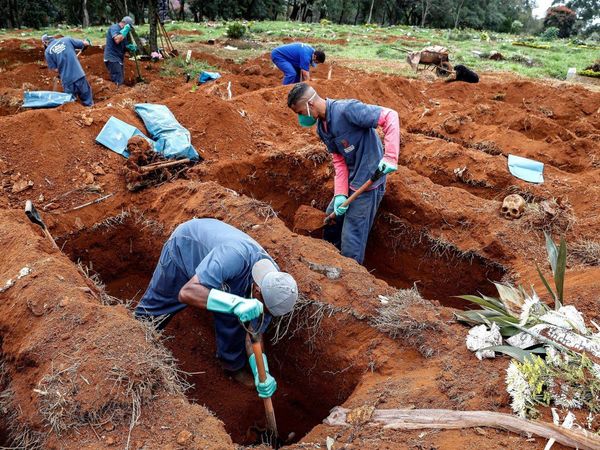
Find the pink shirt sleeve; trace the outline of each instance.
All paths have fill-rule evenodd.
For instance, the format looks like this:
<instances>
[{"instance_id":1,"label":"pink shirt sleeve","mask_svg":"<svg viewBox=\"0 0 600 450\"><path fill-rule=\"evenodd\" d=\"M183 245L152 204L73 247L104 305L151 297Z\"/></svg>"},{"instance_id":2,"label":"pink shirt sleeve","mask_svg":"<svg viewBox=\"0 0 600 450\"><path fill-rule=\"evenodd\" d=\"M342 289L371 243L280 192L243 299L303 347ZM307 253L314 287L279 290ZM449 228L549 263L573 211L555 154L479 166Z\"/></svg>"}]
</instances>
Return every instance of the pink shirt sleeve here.
<instances>
[{"instance_id":1,"label":"pink shirt sleeve","mask_svg":"<svg viewBox=\"0 0 600 450\"><path fill-rule=\"evenodd\" d=\"M384 134L384 159L397 166L400 147L400 122L398 113L391 109L383 107L377 125L382 127Z\"/></svg>"},{"instance_id":2,"label":"pink shirt sleeve","mask_svg":"<svg viewBox=\"0 0 600 450\"><path fill-rule=\"evenodd\" d=\"M333 153L333 162L335 171L334 184L334 195L348 195L349 172L347 165L343 156L337 153Z\"/></svg>"}]
</instances>

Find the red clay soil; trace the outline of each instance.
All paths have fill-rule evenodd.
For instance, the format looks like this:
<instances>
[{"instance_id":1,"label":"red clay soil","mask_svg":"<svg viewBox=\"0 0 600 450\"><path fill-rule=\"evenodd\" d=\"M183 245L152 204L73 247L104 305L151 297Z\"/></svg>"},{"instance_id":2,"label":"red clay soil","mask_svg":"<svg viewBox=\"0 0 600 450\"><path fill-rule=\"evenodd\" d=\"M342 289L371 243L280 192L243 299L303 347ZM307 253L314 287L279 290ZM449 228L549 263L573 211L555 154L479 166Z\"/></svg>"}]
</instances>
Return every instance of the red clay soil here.
<instances>
[{"instance_id":1,"label":"red clay soil","mask_svg":"<svg viewBox=\"0 0 600 450\"><path fill-rule=\"evenodd\" d=\"M397 109L402 119L403 145L398 172L390 177L367 251L366 268L340 256L334 246L292 231L296 211L304 205L324 209L331 197L333 173L329 156L312 130L302 129L286 104L287 89L266 55L241 65L206 54L209 63L218 66L224 77L194 89L181 78L159 79L160 64L146 63L149 83L115 89L106 80L100 52L81 56L98 97L93 109L72 103L52 110L24 111L14 104L24 82L45 90L50 72L35 62L40 50L32 50L0 75L0 92L8 93L0 122L1 242L5 257L0 260L0 288L26 266L34 270L0 294L1 389L0 405L14 414L10 423L0 421L0 445L11 444L6 434L35 437L46 448L124 448L132 422L132 406L140 405L141 417L133 424L130 448L225 448L256 443L264 420L262 405L253 391L225 377L214 358L214 339L210 317L199 311L185 310L166 328L166 344L194 386L184 394L172 384L172 371L164 369L163 347L132 318L130 309L144 292L165 240L178 224L193 217L218 217L251 234L298 282L303 299L295 318L269 334L266 352L280 387L274 400L282 435L323 447L327 435L352 448L543 448L546 443L491 429L451 431L395 431L364 427L336 429L320 424L334 405L357 406L511 410L503 381L508 359L479 361L463 346L467 328L453 321L452 307L466 307L454 295L492 291L490 280L511 280L543 290L534 271L536 262L546 271L542 229L565 234L569 243L597 240L600 156L600 94L566 84L533 82L503 75L484 75L478 85L421 81L381 75L374 77L337 66L327 81L328 66L318 66L312 81L323 97L359 99ZM124 159L93 141L111 115L146 131L132 108L138 102L165 103L192 135L192 142L206 157L177 180L135 193L128 192L122 172ZM600 269L573 252L567 273L566 297L591 319L599 320ZM412 296L406 300L397 340L373 326L382 306L379 297L415 285L427 300ZM509 152L545 162L545 184L535 186L511 177L505 164ZM64 253L56 252L21 212L25 199L33 199ZM531 203L523 218L508 222L499 214L503 197L516 191ZM551 218L539 217L538 202L557 198L570 206ZM72 263L78 261L106 285L106 293L127 301L124 305L96 288ZM341 268L340 279L328 279L319 266ZM110 193L105 201L79 209L73 208ZM10 75L28 73L18 85ZM233 98L228 100L227 83L231 82Z\"/></svg>"}]
</instances>

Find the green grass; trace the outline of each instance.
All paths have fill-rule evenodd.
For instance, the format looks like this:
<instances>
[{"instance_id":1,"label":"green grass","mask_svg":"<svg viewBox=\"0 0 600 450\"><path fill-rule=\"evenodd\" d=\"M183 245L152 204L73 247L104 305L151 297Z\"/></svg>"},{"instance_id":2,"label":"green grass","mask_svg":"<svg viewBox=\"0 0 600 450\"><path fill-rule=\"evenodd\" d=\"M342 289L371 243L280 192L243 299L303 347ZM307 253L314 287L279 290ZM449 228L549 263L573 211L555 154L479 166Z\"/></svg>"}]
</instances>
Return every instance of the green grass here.
<instances>
[{"instance_id":1,"label":"green grass","mask_svg":"<svg viewBox=\"0 0 600 450\"><path fill-rule=\"evenodd\" d=\"M569 67L575 67L579 73L598 58L598 43L589 42L577 45L566 39L546 41L530 36L466 30L442 30L403 26L375 27L330 24L326 25L278 21L274 22L247 22L248 32L246 37L260 45L259 49L243 49L228 51L216 46L212 51L221 56L226 55L239 62L255 57L282 43L286 37L301 41L306 38L324 40L320 44L311 44L326 51L329 60L338 60L351 66L371 71L395 73L408 76L412 74L405 62L406 52L398 48L418 50L428 45L442 45L449 48L452 64L464 64L478 72L493 71L512 71L524 76L539 78L546 77L564 79ZM182 49L193 48L195 42L205 42L209 39L227 40L226 31L230 22L218 22L212 27L205 23L181 22L172 22L164 25L175 45ZM44 33L59 33L76 37L89 37L96 46L104 42L107 26L82 29L70 27L45 29L34 32L23 32L19 30L0 30L1 38L38 38ZM499 51L506 58L500 62L475 56L474 51L489 55L493 51ZM512 45L516 40L537 46L550 45L548 49ZM148 25L136 27L139 36L147 36ZM176 62L166 71L172 73L184 70ZM178 30L196 31L200 34L176 35ZM533 60L534 64L530 66L523 62ZM211 51L209 47L202 51Z\"/></svg>"},{"instance_id":2,"label":"green grass","mask_svg":"<svg viewBox=\"0 0 600 450\"><path fill-rule=\"evenodd\" d=\"M185 63L185 58L181 56L165 60L161 67L161 75L165 77L181 77L185 74L189 74L192 79L196 79L201 72L206 71L216 71L217 68L201 60L191 59L189 63Z\"/></svg>"}]
</instances>

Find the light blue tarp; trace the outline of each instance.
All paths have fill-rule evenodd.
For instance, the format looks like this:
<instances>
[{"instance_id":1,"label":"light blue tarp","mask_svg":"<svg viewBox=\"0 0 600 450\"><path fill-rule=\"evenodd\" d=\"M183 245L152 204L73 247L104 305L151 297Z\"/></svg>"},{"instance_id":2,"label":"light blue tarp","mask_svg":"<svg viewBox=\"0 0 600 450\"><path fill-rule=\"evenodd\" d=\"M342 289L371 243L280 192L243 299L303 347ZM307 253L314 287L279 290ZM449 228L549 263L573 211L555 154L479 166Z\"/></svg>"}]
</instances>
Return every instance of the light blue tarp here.
<instances>
[{"instance_id":1,"label":"light blue tarp","mask_svg":"<svg viewBox=\"0 0 600 450\"><path fill-rule=\"evenodd\" d=\"M544 181L543 174L544 164L540 162L533 160L509 154L508 159L508 167L511 174L516 177L528 182L535 183L543 183Z\"/></svg>"},{"instance_id":2,"label":"light blue tarp","mask_svg":"<svg viewBox=\"0 0 600 450\"><path fill-rule=\"evenodd\" d=\"M198 82L201 83L205 83L209 81L215 80L221 77L220 73L216 72L212 72L204 71L199 74L198 78Z\"/></svg>"},{"instance_id":3,"label":"light blue tarp","mask_svg":"<svg viewBox=\"0 0 600 450\"><path fill-rule=\"evenodd\" d=\"M75 100L75 97L71 94L53 91L24 91L23 107L30 108L53 108Z\"/></svg>"},{"instance_id":4,"label":"light blue tarp","mask_svg":"<svg viewBox=\"0 0 600 450\"><path fill-rule=\"evenodd\" d=\"M137 135L141 136L148 140L154 146L154 142L149 139L139 130L135 127L126 123L115 117L110 117L96 138L96 142L105 146L128 159L129 153L127 150L127 143L130 138Z\"/></svg>"},{"instance_id":5,"label":"light blue tarp","mask_svg":"<svg viewBox=\"0 0 600 450\"><path fill-rule=\"evenodd\" d=\"M176 119L169 109L164 105L143 103L145 104L136 104L134 108L143 121L147 130L155 141L154 149L158 152L162 153L166 158L171 158L175 159L188 158L192 160L198 160L199 156L191 143L191 136L188 130L183 127Z\"/></svg>"}]
</instances>

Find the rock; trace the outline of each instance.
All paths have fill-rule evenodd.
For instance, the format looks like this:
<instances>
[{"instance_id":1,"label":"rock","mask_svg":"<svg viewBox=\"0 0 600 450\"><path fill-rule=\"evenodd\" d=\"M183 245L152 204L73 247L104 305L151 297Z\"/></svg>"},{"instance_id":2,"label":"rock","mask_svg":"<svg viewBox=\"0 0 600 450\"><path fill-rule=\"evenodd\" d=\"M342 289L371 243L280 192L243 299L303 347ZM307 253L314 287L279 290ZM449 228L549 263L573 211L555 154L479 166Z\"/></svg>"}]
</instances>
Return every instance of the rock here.
<instances>
[{"instance_id":1,"label":"rock","mask_svg":"<svg viewBox=\"0 0 600 450\"><path fill-rule=\"evenodd\" d=\"M85 228L85 226L82 221L79 217L76 217L75 220L75 224L74 222L75 227L79 230L81 230Z\"/></svg>"},{"instance_id":2,"label":"rock","mask_svg":"<svg viewBox=\"0 0 600 450\"><path fill-rule=\"evenodd\" d=\"M115 426L114 423L110 422L109 422L104 425L104 430L106 431L110 431L114 430Z\"/></svg>"},{"instance_id":3,"label":"rock","mask_svg":"<svg viewBox=\"0 0 600 450\"><path fill-rule=\"evenodd\" d=\"M188 444L191 440L192 436L192 433L187 430L184 430L177 434L177 443L180 445L184 445Z\"/></svg>"},{"instance_id":4,"label":"rock","mask_svg":"<svg viewBox=\"0 0 600 450\"><path fill-rule=\"evenodd\" d=\"M115 443L115 439L111 436L108 436L105 441L106 445L110 446L114 444Z\"/></svg>"},{"instance_id":5,"label":"rock","mask_svg":"<svg viewBox=\"0 0 600 450\"><path fill-rule=\"evenodd\" d=\"M96 164L92 166L91 172L95 175L105 175L106 173L102 167L100 165Z\"/></svg>"},{"instance_id":6,"label":"rock","mask_svg":"<svg viewBox=\"0 0 600 450\"><path fill-rule=\"evenodd\" d=\"M38 196L38 201L41 202L42 202L46 199L45 198L43 194L40 194L39 198Z\"/></svg>"},{"instance_id":7,"label":"rock","mask_svg":"<svg viewBox=\"0 0 600 450\"><path fill-rule=\"evenodd\" d=\"M93 184L95 181L93 173L87 172L84 177L84 183L87 184Z\"/></svg>"},{"instance_id":8,"label":"rock","mask_svg":"<svg viewBox=\"0 0 600 450\"><path fill-rule=\"evenodd\" d=\"M26 190L30 188L34 185L33 181L29 180L29 181L24 180L20 180L16 182L15 182L12 187L12 193L18 193Z\"/></svg>"}]
</instances>

